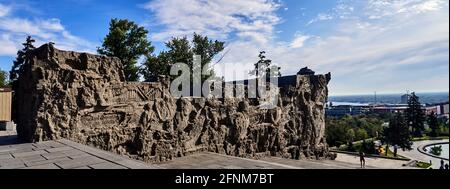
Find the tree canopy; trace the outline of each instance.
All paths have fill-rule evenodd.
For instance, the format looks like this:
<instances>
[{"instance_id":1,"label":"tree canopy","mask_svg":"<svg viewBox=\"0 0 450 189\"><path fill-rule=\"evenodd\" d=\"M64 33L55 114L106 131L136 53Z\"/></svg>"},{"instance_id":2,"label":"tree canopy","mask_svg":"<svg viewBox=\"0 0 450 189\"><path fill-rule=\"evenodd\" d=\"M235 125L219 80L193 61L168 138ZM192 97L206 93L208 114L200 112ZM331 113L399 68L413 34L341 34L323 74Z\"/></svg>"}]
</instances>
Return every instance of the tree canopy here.
<instances>
[{"instance_id":1,"label":"tree canopy","mask_svg":"<svg viewBox=\"0 0 450 189\"><path fill-rule=\"evenodd\" d=\"M7 87L9 85L8 80L8 73L2 70L0 70L0 87Z\"/></svg>"},{"instance_id":2,"label":"tree canopy","mask_svg":"<svg viewBox=\"0 0 450 189\"><path fill-rule=\"evenodd\" d=\"M23 71L23 67L27 64L29 60L28 55L29 57L29 52L35 48L33 44L35 41L31 36L27 36L26 41L21 44L25 47L24 48L18 51L17 54L16 60L13 61L12 69L9 73L9 79L13 89L15 88L16 82L15 82L19 77L20 73Z\"/></svg>"},{"instance_id":3,"label":"tree canopy","mask_svg":"<svg viewBox=\"0 0 450 189\"><path fill-rule=\"evenodd\" d=\"M224 50L224 42L210 40L207 36L203 36L199 34L194 33L192 41L189 41L187 37L173 38L169 41L165 43L167 50L163 51L157 56L152 56L147 58L141 71L146 81L154 81L159 75L163 75L170 76L170 66L176 63L186 63L191 70L193 67L193 55L201 55L201 66L203 69L206 65L210 64L214 57ZM212 68L209 68L208 72L214 74ZM202 82L206 80L207 76L202 76Z\"/></svg>"},{"instance_id":4,"label":"tree canopy","mask_svg":"<svg viewBox=\"0 0 450 189\"><path fill-rule=\"evenodd\" d=\"M261 51L259 55L258 54L259 60L254 65L254 70L250 71L250 73L249 74L258 77L256 78L273 77L279 77L281 76L280 67L279 67L272 65L272 60L266 58L265 54L266 52L265 51Z\"/></svg>"},{"instance_id":5,"label":"tree canopy","mask_svg":"<svg viewBox=\"0 0 450 189\"><path fill-rule=\"evenodd\" d=\"M353 116L347 115L341 118L326 118L326 129L325 133L327 142L330 146L339 146L343 144L349 143L375 137L382 131L382 127L383 121L374 116L370 115L365 115Z\"/></svg>"},{"instance_id":6,"label":"tree canopy","mask_svg":"<svg viewBox=\"0 0 450 189\"><path fill-rule=\"evenodd\" d=\"M34 45L32 44L36 41L30 36L27 36L26 41L23 43L21 44L25 47L23 49L18 51L17 54L16 60L13 61L13 65L11 70L9 74L10 80L12 81L16 80L19 76L19 75L23 68L23 64L24 65L28 62L27 53L31 50L35 49Z\"/></svg>"},{"instance_id":7,"label":"tree canopy","mask_svg":"<svg viewBox=\"0 0 450 189\"><path fill-rule=\"evenodd\" d=\"M439 131L440 127L438 119L436 113L433 112L432 114L428 115L427 120L428 125L431 130L430 134L428 134L432 137L436 137L439 136Z\"/></svg>"},{"instance_id":8,"label":"tree canopy","mask_svg":"<svg viewBox=\"0 0 450 189\"><path fill-rule=\"evenodd\" d=\"M124 19L112 19L109 28L109 32L103 41L102 47L98 48L98 53L102 55L117 57L122 61L124 68L125 79L128 81L137 81L139 78L139 69L136 64L139 58L143 56L149 56L155 50L151 43L147 40L147 36L148 32L144 27L139 26L135 23L131 21Z\"/></svg>"},{"instance_id":9,"label":"tree canopy","mask_svg":"<svg viewBox=\"0 0 450 189\"><path fill-rule=\"evenodd\" d=\"M383 129L382 141L387 144L396 145L402 148L410 150L412 144L410 131L403 114L399 113L396 113L390 121L388 126Z\"/></svg>"},{"instance_id":10,"label":"tree canopy","mask_svg":"<svg viewBox=\"0 0 450 189\"><path fill-rule=\"evenodd\" d=\"M406 111L406 120L408 125L411 130L413 135L417 137L421 137L425 129L424 125L425 117L424 111L422 110L422 106L419 100L419 97L413 92L409 98L408 103L408 107Z\"/></svg>"}]
</instances>

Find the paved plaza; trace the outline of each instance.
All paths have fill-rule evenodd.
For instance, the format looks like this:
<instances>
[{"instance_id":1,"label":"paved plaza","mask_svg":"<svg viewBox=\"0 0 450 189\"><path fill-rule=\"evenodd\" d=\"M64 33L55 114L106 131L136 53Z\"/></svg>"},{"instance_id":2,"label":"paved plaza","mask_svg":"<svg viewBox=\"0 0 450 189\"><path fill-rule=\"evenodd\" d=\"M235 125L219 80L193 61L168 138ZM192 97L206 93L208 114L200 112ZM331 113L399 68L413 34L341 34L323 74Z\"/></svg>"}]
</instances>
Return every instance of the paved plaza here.
<instances>
[{"instance_id":1,"label":"paved plaza","mask_svg":"<svg viewBox=\"0 0 450 189\"><path fill-rule=\"evenodd\" d=\"M399 150L398 153L399 154L405 157L412 159L419 160L425 162L432 162L432 166L430 166L434 169L439 169L440 165L441 159L435 158L428 155L422 154L424 153L419 152L418 148L429 144L449 142L449 139L445 139L441 140L431 140L419 141L413 142L412 149L411 151L407 151ZM444 159L444 163L448 164L450 162L445 160Z\"/></svg>"},{"instance_id":2,"label":"paved plaza","mask_svg":"<svg viewBox=\"0 0 450 189\"><path fill-rule=\"evenodd\" d=\"M35 143L15 144L14 140L15 136L5 136L4 133L2 137L0 134L0 169L144 169L161 168L159 167L134 160L91 147L66 140L47 141L45 142ZM6 142L12 142L14 143L5 145Z\"/></svg>"},{"instance_id":3,"label":"paved plaza","mask_svg":"<svg viewBox=\"0 0 450 189\"><path fill-rule=\"evenodd\" d=\"M240 169L356 169L360 168L359 164L328 160L322 160L318 161L312 160L297 160L274 157L268 157L258 160L242 158L207 152L201 153L175 159L172 161L161 164L159 166L170 169ZM372 166L368 166L365 168L377 168Z\"/></svg>"},{"instance_id":4,"label":"paved plaza","mask_svg":"<svg viewBox=\"0 0 450 189\"><path fill-rule=\"evenodd\" d=\"M258 160L242 158L207 152L196 154L193 155L174 159L174 160L160 164L159 166L170 169L361 169L359 162L359 157L345 154L338 154L338 158L335 160L299 160L287 159L276 157L266 157ZM388 159L367 157L365 169L412 169L412 167L406 167L402 165L408 162L406 161Z\"/></svg>"},{"instance_id":5,"label":"paved plaza","mask_svg":"<svg viewBox=\"0 0 450 189\"><path fill-rule=\"evenodd\" d=\"M266 157L258 160L242 158L207 152L199 153L184 157L174 159L167 162L155 164L151 164L131 159L109 152L63 139L54 141L48 141L44 142L19 144L14 133L6 133L0 130L0 169L360 169L359 157L343 154L338 154L337 160L298 160L286 159L275 157ZM407 162L403 161L368 157L366 160L366 169L398 169L411 168L402 166Z\"/></svg>"}]
</instances>

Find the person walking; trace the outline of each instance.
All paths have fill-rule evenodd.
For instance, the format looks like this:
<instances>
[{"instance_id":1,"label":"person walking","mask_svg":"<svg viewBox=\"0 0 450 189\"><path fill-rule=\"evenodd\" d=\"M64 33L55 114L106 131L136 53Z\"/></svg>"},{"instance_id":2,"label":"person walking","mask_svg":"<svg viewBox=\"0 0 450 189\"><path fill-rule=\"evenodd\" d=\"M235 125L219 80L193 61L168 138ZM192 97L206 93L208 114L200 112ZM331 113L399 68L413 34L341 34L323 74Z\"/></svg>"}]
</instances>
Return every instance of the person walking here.
<instances>
[{"instance_id":1,"label":"person walking","mask_svg":"<svg viewBox=\"0 0 450 189\"><path fill-rule=\"evenodd\" d=\"M398 146L396 145L394 145L394 157L397 157Z\"/></svg>"},{"instance_id":2,"label":"person walking","mask_svg":"<svg viewBox=\"0 0 450 189\"><path fill-rule=\"evenodd\" d=\"M359 152L360 160L361 168L365 168L365 155L363 151L361 149Z\"/></svg>"},{"instance_id":3,"label":"person walking","mask_svg":"<svg viewBox=\"0 0 450 189\"><path fill-rule=\"evenodd\" d=\"M441 160L440 162L441 164L439 169L444 169L444 160Z\"/></svg>"}]
</instances>

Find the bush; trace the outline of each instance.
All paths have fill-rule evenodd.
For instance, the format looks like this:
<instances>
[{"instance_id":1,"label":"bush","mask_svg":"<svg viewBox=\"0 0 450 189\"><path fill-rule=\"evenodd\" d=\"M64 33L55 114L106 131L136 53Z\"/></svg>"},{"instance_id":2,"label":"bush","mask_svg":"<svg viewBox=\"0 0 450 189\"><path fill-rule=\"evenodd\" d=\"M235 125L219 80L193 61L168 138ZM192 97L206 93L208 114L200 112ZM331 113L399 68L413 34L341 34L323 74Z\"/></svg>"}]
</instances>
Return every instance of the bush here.
<instances>
[{"instance_id":1,"label":"bush","mask_svg":"<svg viewBox=\"0 0 450 189\"><path fill-rule=\"evenodd\" d=\"M441 145L439 146L433 146L430 151L431 154L438 156L440 156L442 152L442 147Z\"/></svg>"},{"instance_id":2,"label":"bush","mask_svg":"<svg viewBox=\"0 0 450 189\"><path fill-rule=\"evenodd\" d=\"M441 126L439 131L439 135L442 136L449 136L449 127L443 126Z\"/></svg>"},{"instance_id":3,"label":"bush","mask_svg":"<svg viewBox=\"0 0 450 189\"><path fill-rule=\"evenodd\" d=\"M377 149L374 142L372 141L368 141L364 140L361 145L360 149L367 154L378 154Z\"/></svg>"},{"instance_id":4,"label":"bush","mask_svg":"<svg viewBox=\"0 0 450 189\"><path fill-rule=\"evenodd\" d=\"M348 144L347 151L354 152L355 152L355 149L353 145L353 142L349 142Z\"/></svg>"}]
</instances>

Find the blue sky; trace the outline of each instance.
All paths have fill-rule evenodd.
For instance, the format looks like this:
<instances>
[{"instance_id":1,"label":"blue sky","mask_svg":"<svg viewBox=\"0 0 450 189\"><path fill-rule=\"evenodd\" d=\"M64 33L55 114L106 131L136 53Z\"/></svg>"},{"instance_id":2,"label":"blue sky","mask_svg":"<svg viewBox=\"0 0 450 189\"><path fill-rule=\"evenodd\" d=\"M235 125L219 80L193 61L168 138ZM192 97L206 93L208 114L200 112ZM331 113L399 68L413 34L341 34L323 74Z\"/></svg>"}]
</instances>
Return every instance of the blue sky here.
<instances>
[{"instance_id":1,"label":"blue sky","mask_svg":"<svg viewBox=\"0 0 450 189\"><path fill-rule=\"evenodd\" d=\"M31 1L19 0L0 0L0 69L9 70L15 55L26 35L33 35L38 45L52 40L59 49L81 51L94 53L108 31L108 23L111 18L124 18L132 20L145 27L151 32L149 38L157 48L157 52L164 49L163 43L172 37L190 35L195 32L210 36L211 38L226 41L226 48L221 56L225 57L214 67L220 75L225 75L227 80L244 78L255 62L259 51L266 50L268 58L282 67L283 75L295 74L301 67L307 66L319 73L333 72L330 87L330 95L351 94L394 93L410 90L420 92L449 91L449 0L336 0L284 0L280 1L260 0L241 0L237 1L221 0L138 0L118 1L96 0L35 0Z\"/></svg>"}]
</instances>

